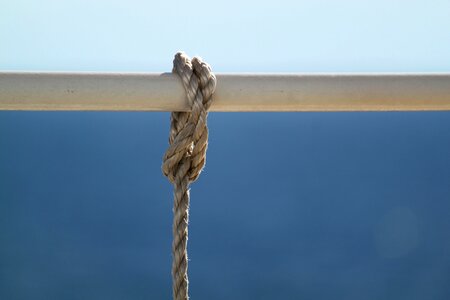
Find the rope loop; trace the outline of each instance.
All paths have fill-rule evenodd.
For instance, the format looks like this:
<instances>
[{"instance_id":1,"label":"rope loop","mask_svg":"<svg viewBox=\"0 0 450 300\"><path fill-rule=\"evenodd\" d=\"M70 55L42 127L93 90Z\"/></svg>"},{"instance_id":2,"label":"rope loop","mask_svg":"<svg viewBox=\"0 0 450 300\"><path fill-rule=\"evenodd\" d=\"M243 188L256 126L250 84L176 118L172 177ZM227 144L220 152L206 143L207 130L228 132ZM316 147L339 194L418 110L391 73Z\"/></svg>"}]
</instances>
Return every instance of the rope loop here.
<instances>
[{"instance_id":1,"label":"rope loop","mask_svg":"<svg viewBox=\"0 0 450 300\"><path fill-rule=\"evenodd\" d=\"M185 163L190 162L190 166L187 172L190 182L196 181L205 164L208 139L207 117L208 111L212 101L212 97L216 87L216 77L212 72L210 66L199 57L194 57L191 61L186 54L182 52L178 52L175 56L173 63L173 72L177 74L182 81L186 94L188 103L191 108L191 112L172 112L171 117L171 126L169 140L169 147L164 156L162 169L164 174L173 184L176 180L181 161Z\"/></svg>"}]
</instances>

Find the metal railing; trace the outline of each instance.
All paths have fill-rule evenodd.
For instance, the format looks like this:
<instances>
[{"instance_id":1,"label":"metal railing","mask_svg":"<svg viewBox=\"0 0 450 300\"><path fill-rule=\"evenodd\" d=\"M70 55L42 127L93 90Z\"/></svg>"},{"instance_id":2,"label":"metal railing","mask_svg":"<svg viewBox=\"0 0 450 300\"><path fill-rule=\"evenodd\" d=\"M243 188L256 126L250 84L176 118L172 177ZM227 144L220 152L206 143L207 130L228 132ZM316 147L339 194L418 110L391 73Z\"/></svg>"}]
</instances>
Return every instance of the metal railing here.
<instances>
[{"instance_id":1,"label":"metal railing","mask_svg":"<svg viewBox=\"0 0 450 300\"><path fill-rule=\"evenodd\" d=\"M217 88L210 111L395 111L450 110L450 74L432 74L217 74ZM185 111L189 109L181 82L177 76L170 73L157 74L147 73L69 73L47 72L0 72L0 110L49 110L53 111L69 110L92 111Z\"/></svg>"}]
</instances>

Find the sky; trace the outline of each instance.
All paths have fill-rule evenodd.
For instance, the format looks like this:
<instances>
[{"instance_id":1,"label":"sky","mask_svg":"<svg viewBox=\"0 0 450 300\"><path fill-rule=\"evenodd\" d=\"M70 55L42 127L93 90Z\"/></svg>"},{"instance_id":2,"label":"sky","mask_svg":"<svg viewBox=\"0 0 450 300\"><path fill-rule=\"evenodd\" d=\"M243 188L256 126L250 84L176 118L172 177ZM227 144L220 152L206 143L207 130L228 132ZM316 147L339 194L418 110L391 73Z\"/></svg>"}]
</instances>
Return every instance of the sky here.
<instances>
[{"instance_id":1,"label":"sky","mask_svg":"<svg viewBox=\"0 0 450 300\"><path fill-rule=\"evenodd\" d=\"M2 9L0 13L0 35L2 42L0 53L0 67L9 70L137 71L165 72L171 69L171 58L176 51L183 50L191 55L200 55L212 65L217 72L445 72L450 70L450 40L448 36L450 3L445 0L422 1L412 0L403 0L283 1L141 1L89 1L85 0L53 1L12 1L2 0Z\"/></svg>"},{"instance_id":2,"label":"sky","mask_svg":"<svg viewBox=\"0 0 450 300\"><path fill-rule=\"evenodd\" d=\"M211 113L208 120L210 139L205 170L191 189L189 253L190 295L195 299L450 299L450 271L450 184L450 112L374 112L358 113ZM157 112L4 112L0 112L0 299L22 300L35 299L171 299L172 188L161 172L162 157L167 147L170 114ZM176 51L202 56L217 73L414 72L450 72L450 1L441 1L229 1L39 1L0 1L0 70L55 71L169 72Z\"/></svg>"}]
</instances>

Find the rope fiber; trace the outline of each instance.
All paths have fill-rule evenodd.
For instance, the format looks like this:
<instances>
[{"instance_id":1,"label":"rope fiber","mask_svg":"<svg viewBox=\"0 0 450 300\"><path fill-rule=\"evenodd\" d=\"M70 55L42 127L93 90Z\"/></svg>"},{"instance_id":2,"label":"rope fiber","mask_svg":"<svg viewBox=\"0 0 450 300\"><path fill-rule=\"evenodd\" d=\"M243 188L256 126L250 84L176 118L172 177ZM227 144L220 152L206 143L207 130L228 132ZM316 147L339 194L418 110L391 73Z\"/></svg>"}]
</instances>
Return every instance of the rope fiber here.
<instances>
[{"instance_id":1,"label":"rope fiber","mask_svg":"<svg viewBox=\"0 0 450 300\"><path fill-rule=\"evenodd\" d=\"M172 260L172 284L174 300L188 300L188 263L187 248L190 194L189 189L190 184L198 178L205 164L208 141L207 115L216 86L216 78L208 64L198 57L190 59L184 52L177 52L174 59L172 72L177 74L182 81L187 96L187 100L191 108L190 112L172 112L169 139L169 146L163 158L162 170L164 174L174 186L173 229Z\"/></svg>"}]
</instances>

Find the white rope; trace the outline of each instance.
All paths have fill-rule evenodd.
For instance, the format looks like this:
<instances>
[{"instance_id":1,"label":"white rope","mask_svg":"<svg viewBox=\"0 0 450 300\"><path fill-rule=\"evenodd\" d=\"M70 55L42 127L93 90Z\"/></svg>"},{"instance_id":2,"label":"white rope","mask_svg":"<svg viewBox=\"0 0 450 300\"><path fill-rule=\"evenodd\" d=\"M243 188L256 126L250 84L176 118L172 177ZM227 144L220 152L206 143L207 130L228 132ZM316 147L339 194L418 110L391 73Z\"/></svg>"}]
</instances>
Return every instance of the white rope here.
<instances>
[{"instance_id":1,"label":"white rope","mask_svg":"<svg viewBox=\"0 0 450 300\"><path fill-rule=\"evenodd\" d=\"M205 164L208 139L207 117L216 85L216 78L209 66L198 57L194 57L191 61L184 53L180 52L175 55L173 71L181 78L186 92L188 103L191 108L191 112L171 112L171 125L169 141L169 147L164 156L162 169L164 174L174 184L174 198L173 243L172 247L173 261L172 265L173 299L180 300L188 300L188 262L187 251L189 208L189 185L198 178Z\"/></svg>"}]
</instances>

